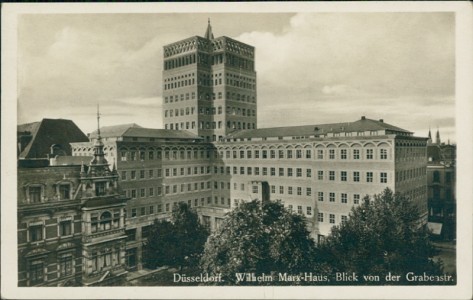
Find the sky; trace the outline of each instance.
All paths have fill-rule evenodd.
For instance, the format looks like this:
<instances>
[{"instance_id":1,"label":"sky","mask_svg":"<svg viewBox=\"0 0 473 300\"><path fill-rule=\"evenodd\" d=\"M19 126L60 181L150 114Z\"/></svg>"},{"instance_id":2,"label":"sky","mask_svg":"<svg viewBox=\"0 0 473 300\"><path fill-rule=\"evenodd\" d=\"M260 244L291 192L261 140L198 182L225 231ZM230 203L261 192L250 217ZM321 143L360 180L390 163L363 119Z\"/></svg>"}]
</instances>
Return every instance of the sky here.
<instances>
[{"instance_id":1,"label":"sky","mask_svg":"<svg viewBox=\"0 0 473 300\"><path fill-rule=\"evenodd\" d=\"M163 128L162 115L162 82L163 46L191 36L203 36L210 18L215 37L225 35L256 47L258 128L357 121L362 116L373 119L383 119L387 123L412 131L418 136L426 136L430 127L434 136L438 126L443 141L455 142L455 21L453 13L441 12L391 13L264 13L84 14L30 14L20 16L18 27L18 124L39 121L44 118L72 119L86 134L96 129L95 115L97 104L100 104L102 126L130 123L136 123L144 127Z\"/></svg>"}]
</instances>

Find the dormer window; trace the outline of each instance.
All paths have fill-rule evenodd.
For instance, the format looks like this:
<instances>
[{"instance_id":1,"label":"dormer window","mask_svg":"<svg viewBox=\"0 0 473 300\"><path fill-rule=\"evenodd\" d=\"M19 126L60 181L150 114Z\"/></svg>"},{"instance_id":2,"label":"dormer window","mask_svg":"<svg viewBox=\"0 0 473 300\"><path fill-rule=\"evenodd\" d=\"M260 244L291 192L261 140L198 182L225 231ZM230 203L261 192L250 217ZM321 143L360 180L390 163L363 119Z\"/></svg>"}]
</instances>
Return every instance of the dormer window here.
<instances>
[{"instance_id":1,"label":"dormer window","mask_svg":"<svg viewBox=\"0 0 473 300\"><path fill-rule=\"evenodd\" d=\"M66 200L71 199L71 184L67 183L62 183L64 184L59 184L58 189L59 200Z\"/></svg>"},{"instance_id":2,"label":"dormer window","mask_svg":"<svg viewBox=\"0 0 473 300\"><path fill-rule=\"evenodd\" d=\"M96 182L95 184L96 196L102 196L106 194L106 182Z\"/></svg>"},{"instance_id":3,"label":"dormer window","mask_svg":"<svg viewBox=\"0 0 473 300\"><path fill-rule=\"evenodd\" d=\"M28 195L29 203L40 203L42 199L42 187L40 186L32 186L28 187Z\"/></svg>"}]
</instances>

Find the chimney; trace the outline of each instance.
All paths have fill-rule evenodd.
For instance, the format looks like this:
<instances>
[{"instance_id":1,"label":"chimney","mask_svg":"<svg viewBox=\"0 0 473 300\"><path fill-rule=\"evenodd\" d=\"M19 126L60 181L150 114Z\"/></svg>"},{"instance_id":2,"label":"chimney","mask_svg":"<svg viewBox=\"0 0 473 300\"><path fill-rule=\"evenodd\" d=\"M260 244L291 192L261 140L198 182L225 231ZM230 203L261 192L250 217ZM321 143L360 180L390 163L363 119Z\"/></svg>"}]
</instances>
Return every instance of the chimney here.
<instances>
[{"instance_id":1,"label":"chimney","mask_svg":"<svg viewBox=\"0 0 473 300\"><path fill-rule=\"evenodd\" d=\"M361 120L365 120L366 119L364 115L363 117L362 115Z\"/></svg>"},{"instance_id":2,"label":"chimney","mask_svg":"<svg viewBox=\"0 0 473 300\"><path fill-rule=\"evenodd\" d=\"M385 121L383 119L379 119L379 122L383 123Z\"/></svg>"}]
</instances>

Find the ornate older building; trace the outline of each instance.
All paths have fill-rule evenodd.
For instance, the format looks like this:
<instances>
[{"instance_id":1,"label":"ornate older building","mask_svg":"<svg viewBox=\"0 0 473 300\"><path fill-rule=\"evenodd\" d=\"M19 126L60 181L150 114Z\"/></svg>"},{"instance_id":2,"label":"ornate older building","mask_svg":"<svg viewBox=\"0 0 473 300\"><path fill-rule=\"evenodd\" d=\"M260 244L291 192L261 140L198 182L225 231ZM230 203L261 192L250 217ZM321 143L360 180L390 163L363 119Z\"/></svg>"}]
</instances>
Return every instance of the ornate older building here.
<instances>
[{"instance_id":1,"label":"ornate older building","mask_svg":"<svg viewBox=\"0 0 473 300\"><path fill-rule=\"evenodd\" d=\"M49 165L49 160L19 160L18 175L18 280L19 286L109 285L123 282L125 273L125 214L126 198L122 196L118 184L118 175L115 169L111 171L105 158L100 135L93 147L93 158L83 157L81 164L77 164L77 159L62 159L60 164Z\"/></svg>"}]
</instances>

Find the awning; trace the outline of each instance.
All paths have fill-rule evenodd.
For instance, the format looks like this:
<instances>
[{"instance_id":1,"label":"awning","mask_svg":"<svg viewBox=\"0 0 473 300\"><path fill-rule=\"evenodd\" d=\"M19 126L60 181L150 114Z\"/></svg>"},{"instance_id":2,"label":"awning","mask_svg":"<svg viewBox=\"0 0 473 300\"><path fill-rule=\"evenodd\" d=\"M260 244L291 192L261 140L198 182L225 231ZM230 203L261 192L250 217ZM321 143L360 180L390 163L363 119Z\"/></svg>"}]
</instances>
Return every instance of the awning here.
<instances>
[{"instance_id":1,"label":"awning","mask_svg":"<svg viewBox=\"0 0 473 300\"><path fill-rule=\"evenodd\" d=\"M434 234L439 235L441 234L441 232L443 224L441 223L428 222L427 225L428 229Z\"/></svg>"}]
</instances>

